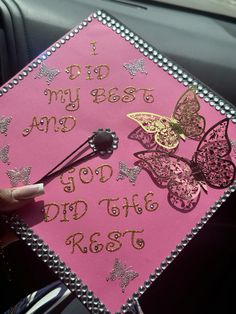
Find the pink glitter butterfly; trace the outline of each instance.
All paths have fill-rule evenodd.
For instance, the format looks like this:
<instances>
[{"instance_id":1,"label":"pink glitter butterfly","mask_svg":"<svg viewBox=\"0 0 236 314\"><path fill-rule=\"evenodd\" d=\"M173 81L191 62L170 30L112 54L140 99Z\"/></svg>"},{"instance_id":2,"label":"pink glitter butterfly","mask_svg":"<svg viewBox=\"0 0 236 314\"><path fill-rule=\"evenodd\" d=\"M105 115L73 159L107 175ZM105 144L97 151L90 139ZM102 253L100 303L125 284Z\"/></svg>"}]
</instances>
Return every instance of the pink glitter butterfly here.
<instances>
[{"instance_id":1,"label":"pink glitter butterfly","mask_svg":"<svg viewBox=\"0 0 236 314\"><path fill-rule=\"evenodd\" d=\"M138 165L145 169L157 186L168 189L168 201L173 208L182 212L188 212L195 208L199 200L202 189L207 194L207 187L218 189L223 189L229 187L234 181L236 169L234 163L228 158L231 151L231 145L227 134L229 119L223 119L210 128L204 135L199 144L191 160L167 152L150 150L138 152L134 154L139 160Z\"/></svg>"}]
</instances>

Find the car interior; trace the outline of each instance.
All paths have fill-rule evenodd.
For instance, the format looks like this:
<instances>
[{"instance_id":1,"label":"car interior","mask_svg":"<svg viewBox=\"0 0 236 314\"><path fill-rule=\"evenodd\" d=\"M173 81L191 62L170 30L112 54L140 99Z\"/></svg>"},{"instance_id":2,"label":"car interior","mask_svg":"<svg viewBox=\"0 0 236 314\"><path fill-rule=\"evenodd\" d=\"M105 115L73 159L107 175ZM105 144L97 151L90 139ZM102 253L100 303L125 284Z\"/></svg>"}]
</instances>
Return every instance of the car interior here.
<instances>
[{"instance_id":1,"label":"car interior","mask_svg":"<svg viewBox=\"0 0 236 314\"><path fill-rule=\"evenodd\" d=\"M236 105L236 1L223 1L213 9L212 1L198 1L202 5L196 5L196 1L177 1L86 0L42 0L38 1L26 0L0 0L0 84L2 85L73 27L98 9L102 9L118 19L125 25L161 51L198 79L228 102ZM236 197L234 192L219 209L205 226L151 287L139 300L143 313L230 313L234 302L234 284L236 280L236 270L235 266L236 254ZM3 265L0 264L0 313L2 313L28 294L58 279L36 255L21 241L16 241L5 250L10 262L12 271L12 281L8 282L3 274ZM87 309L76 299L67 311L61 313L89 313ZM223 2L228 3L227 9L220 10ZM208 2L209 6L203 6ZM189 4L185 7L184 2Z\"/></svg>"}]
</instances>

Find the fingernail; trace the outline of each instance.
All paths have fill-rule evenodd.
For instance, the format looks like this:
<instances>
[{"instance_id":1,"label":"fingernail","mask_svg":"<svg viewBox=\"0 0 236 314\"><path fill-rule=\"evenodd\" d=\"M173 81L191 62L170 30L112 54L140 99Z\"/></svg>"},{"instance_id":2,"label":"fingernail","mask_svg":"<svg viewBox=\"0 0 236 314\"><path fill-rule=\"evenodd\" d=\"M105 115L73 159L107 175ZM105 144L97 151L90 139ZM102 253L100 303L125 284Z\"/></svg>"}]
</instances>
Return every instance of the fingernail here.
<instances>
[{"instance_id":1,"label":"fingernail","mask_svg":"<svg viewBox=\"0 0 236 314\"><path fill-rule=\"evenodd\" d=\"M39 184L25 186L17 188L12 191L12 197L17 200L21 200L35 198L33 197L39 196L44 194L44 185L43 183L39 183Z\"/></svg>"}]
</instances>

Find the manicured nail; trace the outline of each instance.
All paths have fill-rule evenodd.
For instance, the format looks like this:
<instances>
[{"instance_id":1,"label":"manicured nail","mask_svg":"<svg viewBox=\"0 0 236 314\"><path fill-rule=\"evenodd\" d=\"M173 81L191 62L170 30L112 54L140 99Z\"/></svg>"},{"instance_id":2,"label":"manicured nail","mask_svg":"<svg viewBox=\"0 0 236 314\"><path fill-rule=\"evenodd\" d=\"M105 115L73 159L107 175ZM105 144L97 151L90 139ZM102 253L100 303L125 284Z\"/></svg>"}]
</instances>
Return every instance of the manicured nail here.
<instances>
[{"instance_id":1,"label":"manicured nail","mask_svg":"<svg viewBox=\"0 0 236 314\"><path fill-rule=\"evenodd\" d=\"M17 200L21 200L35 198L33 197L39 196L44 194L44 185L43 183L39 183L39 184L25 186L17 188L12 191L12 197Z\"/></svg>"}]
</instances>

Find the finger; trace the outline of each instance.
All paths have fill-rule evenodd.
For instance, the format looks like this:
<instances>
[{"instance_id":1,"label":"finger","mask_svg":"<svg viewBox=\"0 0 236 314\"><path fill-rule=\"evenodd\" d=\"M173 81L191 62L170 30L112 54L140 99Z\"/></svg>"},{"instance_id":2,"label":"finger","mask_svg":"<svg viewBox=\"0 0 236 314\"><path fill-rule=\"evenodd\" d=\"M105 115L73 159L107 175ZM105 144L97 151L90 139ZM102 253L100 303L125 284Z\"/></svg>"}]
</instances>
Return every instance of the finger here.
<instances>
[{"instance_id":1,"label":"finger","mask_svg":"<svg viewBox=\"0 0 236 314\"><path fill-rule=\"evenodd\" d=\"M39 184L31 185L30 185L17 188L1 189L0 190L0 213L6 213L17 209L24 206L25 205L31 201L35 197L44 194L44 187L42 183Z\"/></svg>"}]
</instances>

